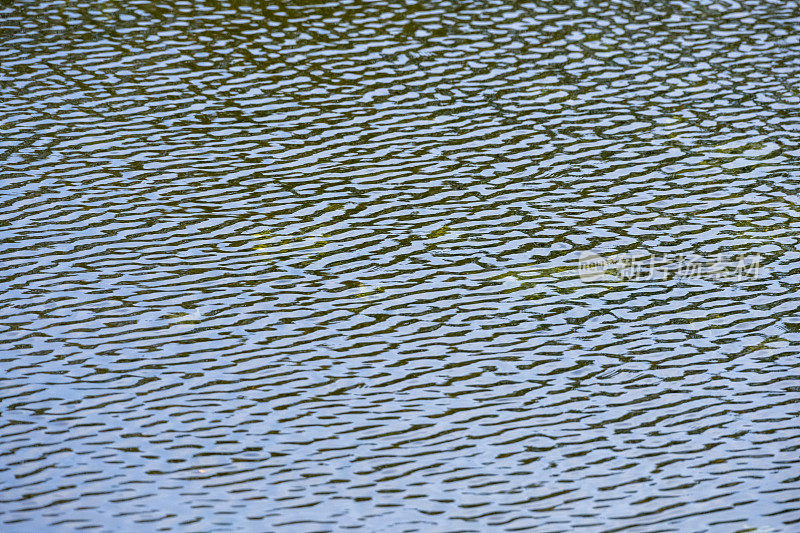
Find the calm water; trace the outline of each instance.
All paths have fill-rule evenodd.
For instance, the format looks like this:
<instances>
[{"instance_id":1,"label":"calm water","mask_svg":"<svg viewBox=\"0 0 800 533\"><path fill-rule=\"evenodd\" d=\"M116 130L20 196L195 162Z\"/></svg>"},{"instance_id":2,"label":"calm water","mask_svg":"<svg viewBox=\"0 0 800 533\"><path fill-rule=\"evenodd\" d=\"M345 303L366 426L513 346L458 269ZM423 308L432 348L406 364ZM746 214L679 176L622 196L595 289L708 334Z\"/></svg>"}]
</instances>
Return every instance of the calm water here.
<instances>
[{"instance_id":1,"label":"calm water","mask_svg":"<svg viewBox=\"0 0 800 533\"><path fill-rule=\"evenodd\" d=\"M0 6L0 258L0 531L248 531L482 532L487 531L800 532L800 195L800 6L797 1L395 1L48 1L17 0ZM759 270L737 278L691 275L639 278L617 270L590 281L576 271L585 252L665 258L678 264L730 256L759 257Z\"/></svg>"}]
</instances>

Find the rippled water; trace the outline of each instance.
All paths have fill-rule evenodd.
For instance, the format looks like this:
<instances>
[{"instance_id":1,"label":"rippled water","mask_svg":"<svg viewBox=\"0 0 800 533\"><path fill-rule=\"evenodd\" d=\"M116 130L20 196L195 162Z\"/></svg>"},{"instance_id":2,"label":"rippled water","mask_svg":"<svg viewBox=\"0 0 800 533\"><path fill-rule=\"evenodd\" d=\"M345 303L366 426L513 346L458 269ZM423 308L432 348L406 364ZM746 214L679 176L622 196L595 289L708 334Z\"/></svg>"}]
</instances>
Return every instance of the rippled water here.
<instances>
[{"instance_id":1,"label":"rippled water","mask_svg":"<svg viewBox=\"0 0 800 533\"><path fill-rule=\"evenodd\" d=\"M681 531L800 531L800 321L800 196L800 5L795 1L370 1L16 1L0 5L0 193L2 264L0 323L0 531ZM701 277L582 279L575 269L582 252L668 257L760 256L761 273L735 280Z\"/></svg>"}]
</instances>

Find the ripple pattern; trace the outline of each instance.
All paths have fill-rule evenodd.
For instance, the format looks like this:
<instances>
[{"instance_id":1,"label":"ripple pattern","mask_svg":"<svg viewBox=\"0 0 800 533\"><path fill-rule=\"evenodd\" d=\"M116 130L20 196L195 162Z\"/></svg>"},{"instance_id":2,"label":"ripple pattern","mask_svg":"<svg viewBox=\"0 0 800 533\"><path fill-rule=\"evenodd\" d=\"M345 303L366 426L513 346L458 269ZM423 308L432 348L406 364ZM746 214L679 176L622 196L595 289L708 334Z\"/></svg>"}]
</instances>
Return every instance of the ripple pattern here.
<instances>
[{"instance_id":1,"label":"ripple pattern","mask_svg":"<svg viewBox=\"0 0 800 533\"><path fill-rule=\"evenodd\" d=\"M800 532L800 262L800 22L798 1L449 0L127 0L16 0L0 7L0 531L293 531ZM667 257L759 256L760 274L742 279L585 280L576 274L580 255L589 252Z\"/></svg>"}]
</instances>

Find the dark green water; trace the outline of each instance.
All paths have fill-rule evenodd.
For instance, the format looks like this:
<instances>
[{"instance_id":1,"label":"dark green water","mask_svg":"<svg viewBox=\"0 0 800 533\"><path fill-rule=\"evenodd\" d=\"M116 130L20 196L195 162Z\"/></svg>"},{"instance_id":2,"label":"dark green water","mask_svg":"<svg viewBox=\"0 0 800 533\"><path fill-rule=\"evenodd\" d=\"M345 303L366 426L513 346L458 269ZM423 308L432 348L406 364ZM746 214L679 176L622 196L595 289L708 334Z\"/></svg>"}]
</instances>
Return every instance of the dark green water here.
<instances>
[{"instance_id":1,"label":"dark green water","mask_svg":"<svg viewBox=\"0 0 800 533\"><path fill-rule=\"evenodd\" d=\"M0 532L81 531L650 532L800 532L800 252L800 37L800 5L795 1L432 1L124 2L15 0L0 9ZM637 257L670 265L669 276L641 276L612 265L595 278L580 270L589 251L603 258ZM735 266L735 277L688 271L686 264L718 265L721 257Z\"/></svg>"}]
</instances>

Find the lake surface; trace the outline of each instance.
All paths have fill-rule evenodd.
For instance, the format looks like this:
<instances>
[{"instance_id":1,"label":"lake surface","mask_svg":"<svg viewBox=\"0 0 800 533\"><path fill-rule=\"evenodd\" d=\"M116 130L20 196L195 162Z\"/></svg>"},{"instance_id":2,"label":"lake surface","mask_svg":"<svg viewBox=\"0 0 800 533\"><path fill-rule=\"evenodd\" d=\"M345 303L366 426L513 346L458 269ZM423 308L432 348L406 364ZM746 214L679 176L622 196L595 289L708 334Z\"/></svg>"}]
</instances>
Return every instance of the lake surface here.
<instances>
[{"instance_id":1,"label":"lake surface","mask_svg":"<svg viewBox=\"0 0 800 533\"><path fill-rule=\"evenodd\" d=\"M15 1L0 5L0 250L0 531L251 531L480 532L491 531L800 532L800 37L800 5L795 1L306 1Z\"/></svg>"}]
</instances>

